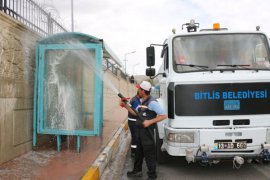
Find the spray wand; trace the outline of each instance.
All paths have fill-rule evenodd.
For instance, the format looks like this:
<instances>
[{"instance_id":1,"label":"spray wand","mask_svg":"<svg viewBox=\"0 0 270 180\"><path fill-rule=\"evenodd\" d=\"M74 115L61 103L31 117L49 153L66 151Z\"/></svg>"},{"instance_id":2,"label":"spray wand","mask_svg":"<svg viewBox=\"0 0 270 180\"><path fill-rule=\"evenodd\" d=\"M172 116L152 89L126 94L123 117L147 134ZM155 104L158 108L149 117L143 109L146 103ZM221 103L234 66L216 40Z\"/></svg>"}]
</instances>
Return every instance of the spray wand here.
<instances>
[{"instance_id":1,"label":"spray wand","mask_svg":"<svg viewBox=\"0 0 270 180\"><path fill-rule=\"evenodd\" d=\"M138 122L138 125L142 127L144 126L142 125L144 121L144 119L138 111L134 108L133 108L131 104L129 103L128 98L126 98L120 93L118 93L118 95L125 104L126 104L134 111L138 118L136 122ZM146 127L146 129L154 142L155 142L155 140L154 136L150 130L149 127ZM139 123L138 121L139 119Z\"/></svg>"},{"instance_id":2,"label":"spray wand","mask_svg":"<svg viewBox=\"0 0 270 180\"><path fill-rule=\"evenodd\" d=\"M140 126L142 126L142 124L144 120L143 118L139 113L134 107L131 107L133 106L129 103L128 98L126 98L120 93L118 93L118 95L124 103L128 105L134 112L137 116L139 121Z\"/></svg>"}]
</instances>

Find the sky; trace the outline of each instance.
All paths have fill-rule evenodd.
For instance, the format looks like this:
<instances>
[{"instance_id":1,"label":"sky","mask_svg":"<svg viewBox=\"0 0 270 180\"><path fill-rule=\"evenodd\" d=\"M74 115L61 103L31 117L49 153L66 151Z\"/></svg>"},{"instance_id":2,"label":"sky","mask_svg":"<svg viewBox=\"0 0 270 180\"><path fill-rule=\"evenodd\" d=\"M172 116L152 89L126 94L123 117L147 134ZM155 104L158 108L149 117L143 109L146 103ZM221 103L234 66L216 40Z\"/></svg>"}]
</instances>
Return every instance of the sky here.
<instances>
[{"instance_id":1,"label":"sky","mask_svg":"<svg viewBox=\"0 0 270 180\"><path fill-rule=\"evenodd\" d=\"M146 47L152 44L162 44L167 37L172 34L172 29L175 28L177 33L185 33L186 29L182 30L182 24L186 23L193 19L200 24L200 28L212 28L213 23L220 23L221 27L225 27L231 30L236 30L253 31L259 25L262 32L270 33L270 0L184 0L73 0L74 6L74 31L91 35L103 39L118 57L124 66L125 64L124 60L127 59L126 63L127 67L126 70L128 74L133 75L145 74L146 64ZM71 30L71 0L35 0L43 5L45 9L51 11L53 15L66 29ZM161 62L160 55L161 48L156 48L156 69L160 66ZM129 53L135 51L135 53Z\"/></svg>"}]
</instances>

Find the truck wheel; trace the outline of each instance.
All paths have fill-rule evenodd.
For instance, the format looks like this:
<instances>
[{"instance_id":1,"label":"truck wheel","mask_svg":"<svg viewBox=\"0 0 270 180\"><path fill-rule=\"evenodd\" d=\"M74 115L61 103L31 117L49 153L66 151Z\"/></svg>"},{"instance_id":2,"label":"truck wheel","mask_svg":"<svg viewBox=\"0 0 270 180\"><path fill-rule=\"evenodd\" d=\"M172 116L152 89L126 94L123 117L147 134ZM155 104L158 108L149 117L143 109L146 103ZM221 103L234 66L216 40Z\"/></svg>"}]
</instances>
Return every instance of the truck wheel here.
<instances>
[{"instance_id":1,"label":"truck wheel","mask_svg":"<svg viewBox=\"0 0 270 180\"><path fill-rule=\"evenodd\" d=\"M155 132L156 137L155 135L156 140L155 138L156 142L156 159L159 164L163 164L167 162L168 160L169 155L168 155L167 151L161 151L161 147L163 143L163 139L161 139L159 138L159 134L157 129L156 127Z\"/></svg>"}]
</instances>

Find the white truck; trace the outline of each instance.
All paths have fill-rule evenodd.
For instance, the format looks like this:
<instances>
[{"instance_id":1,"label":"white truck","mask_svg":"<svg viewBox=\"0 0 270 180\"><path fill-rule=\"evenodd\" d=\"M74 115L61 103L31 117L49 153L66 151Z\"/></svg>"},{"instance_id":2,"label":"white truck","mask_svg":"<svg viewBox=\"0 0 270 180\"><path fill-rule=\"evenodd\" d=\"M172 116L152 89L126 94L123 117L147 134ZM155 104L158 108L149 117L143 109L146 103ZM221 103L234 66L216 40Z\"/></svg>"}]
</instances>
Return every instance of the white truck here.
<instances>
[{"instance_id":1,"label":"white truck","mask_svg":"<svg viewBox=\"0 0 270 180\"><path fill-rule=\"evenodd\" d=\"M270 58L269 39L266 34L260 31L258 26L256 31L250 32L231 32L224 28L220 28L218 24L214 24L212 29L205 29L197 32L199 24L192 21L185 24L189 33L177 34L173 34L164 41L162 45L162 51L161 55L163 62L156 76L154 65L155 65L155 53L154 44L146 48L147 56L147 64L146 75L150 77L155 82L155 86L160 89L158 101L168 114L168 119L158 123L158 127L155 135L157 151L157 159L160 163L165 159L167 154L171 156L184 156L188 163L193 162L199 162L205 165L213 163L217 163L222 160L231 160L236 168L241 166L244 162L261 161L270 161L270 94Z\"/></svg>"}]
</instances>

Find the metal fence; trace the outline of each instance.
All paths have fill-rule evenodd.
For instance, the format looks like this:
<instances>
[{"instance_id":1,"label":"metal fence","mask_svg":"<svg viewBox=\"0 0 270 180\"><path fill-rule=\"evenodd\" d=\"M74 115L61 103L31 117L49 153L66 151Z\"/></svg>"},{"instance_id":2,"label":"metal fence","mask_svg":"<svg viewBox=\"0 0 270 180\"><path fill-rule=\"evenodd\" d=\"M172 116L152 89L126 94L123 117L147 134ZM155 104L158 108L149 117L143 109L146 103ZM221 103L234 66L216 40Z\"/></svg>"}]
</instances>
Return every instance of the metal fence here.
<instances>
[{"instance_id":1,"label":"metal fence","mask_svg":"<svg viewBox=\"0 0 270 180\"><path fill-rule=\"evenodd\" d=\"M51 14L43 10L37 3L32 0L0 0L0 11L1 11L17 20L21 22L33 30L39 33L43 36L46 36L54 34L60 32L66 32L67 30L62 26L54 19L51 16Z\"/></svg>"}]
</instances>

